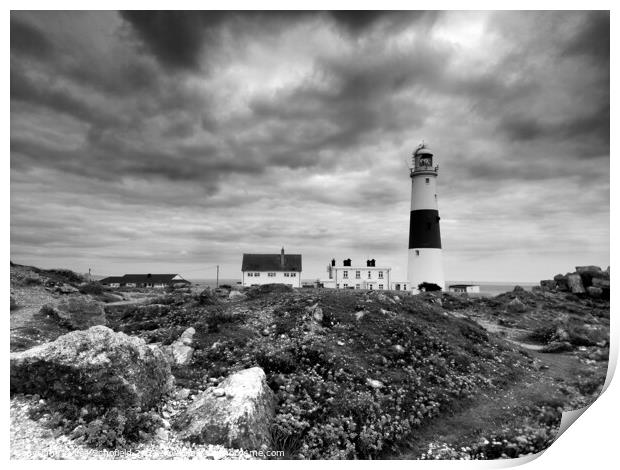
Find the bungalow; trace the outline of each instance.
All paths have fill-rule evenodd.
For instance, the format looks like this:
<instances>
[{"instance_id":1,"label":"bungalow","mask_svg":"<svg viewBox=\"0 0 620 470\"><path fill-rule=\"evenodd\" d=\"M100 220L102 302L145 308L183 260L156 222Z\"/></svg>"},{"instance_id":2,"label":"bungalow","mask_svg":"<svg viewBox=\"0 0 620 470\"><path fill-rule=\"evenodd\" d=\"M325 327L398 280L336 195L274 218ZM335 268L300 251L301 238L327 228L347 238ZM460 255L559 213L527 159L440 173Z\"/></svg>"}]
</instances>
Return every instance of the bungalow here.
<instances>
[{"instance_id":1,"label":"bungalow","mask_svg":"<svg viewBox=\"0 0 620 470\"><path fill-rule=\"evenodd\" d=\"M301 287L302 261L302 254L285 254L282 247L280 254L243 254L242 265L242 285L247 286L279 283L289 285L296 288Z\"/></svg>"},{"instance_id":2,"label":"bungalow","mask_svg":"<svg viewBox=\"0 0 620 470\"><path fill-rule=\"evenodd\" d=\"M456 293L476 293L476 294L480 293L480 286L472 284L453 284L448 286L449 292Z\"/></svg>"},{"instance_id":3,"label":"bungalow","mask_svg":"<svg viewBox=\"0 0 620 470\"><path fill-rule=\"evenodd\" d=\"M102 285L106 285L112 287L128 287L151 288L163 288L171 286L187 285L191 283L183 278L178 274L152 274L126 274L123 276L113 276L105 278L99 281Z\"/></svg>"}]
</instances>

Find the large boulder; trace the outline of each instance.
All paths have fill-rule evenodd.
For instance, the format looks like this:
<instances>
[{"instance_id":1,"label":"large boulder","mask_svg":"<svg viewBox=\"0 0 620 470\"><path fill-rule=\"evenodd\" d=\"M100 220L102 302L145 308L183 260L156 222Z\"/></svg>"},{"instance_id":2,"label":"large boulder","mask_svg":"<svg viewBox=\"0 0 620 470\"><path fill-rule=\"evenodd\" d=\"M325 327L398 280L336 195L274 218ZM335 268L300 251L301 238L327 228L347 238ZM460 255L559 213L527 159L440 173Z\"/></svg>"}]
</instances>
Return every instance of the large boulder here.
<instances>
[{"instance_id":1,"label":"large boulder","mask_svg":"<svg viewBox=\"0 0 620 470\"><path fill-rule=\"evenodd\" d=\"M105 311L101 303L84 297L70 297L61 301L54 308L48 305L44 307L47 313L57 318L60 324L74 330L87 329L93 326L100 325L106 325L107 323Z\"/></svg>"},{"instance_id":2,"label":"large boulder","mask_svg":"<svg viewBox=\"0 0 620 470\"><path fill-rule=\"evenodd\" d=\"M609 289L610 287L610 281L609 279L599 278L593 278L592 281L592 286L597 287L604 289L605 288Z\"/></svg>"},{"instance_id":3,"label":"large boulder","mask_svg":"<svg viewBox=\"0 0 620 470\"><path fill-rule=\"evenodd\" d=\"M231 290L228 295L228 298L231 299L235 299L242 300L246 298L245 294L244 294L238 290Z\"/></svg>"},{"instance_id":4,"label":"large boulder","mask_svg":"<svg viewBox=\"0 0 620 470\"><path fill-rule=\"evenodd\" d=\"M540 287L544 290L555 290L557 285L555 280L541 280L540 283Z\"/></svg>"},{"instance_id":5,"label":"large boulder","mask_svg":"<svg viewBox=\"0 0 620 470\"><path fill-rule=\"evenodd\" d=\"M181 438L197 443L218 444L234 448L257 449L264 445L271 446L270 424L275 414L275 396L267 384L264 371L259 366L235 373L224 380L218 387L206 390L181 414L174 424Z\"/></svg>"},{"instance_id":6,"label":"large boulder","mask_svg":"<svg viewBox=\"0 0 620 470\"><path fill-rule=\"evenodd\" d=\"M82 403L91 403L109 406L131 406L150 407L157 403L163 395L172 389L174 379L162 352L148 347L143 339L115 332L104 326L96 326L84 331L75 331L62 336L52 342L10 355L10 393L27 393Z\"/></svg>"},{"instance_id":7,"label":"large boulder","mask_svg":"<svg viewBox=\"0 0 620 470\"><path fill-rule=\"evenodd\" d=\"M596 266L577 266L576 271L581 277L584 288L586 288L592 285L592 279L596 277L601 277L605 275L604 271L600 267Z\"/></svg>"},{"instance_id":8,"label":"large boulder","mask_svg":"<svg viewBox=\"0 0 620 470\"><path fill-rule=\"evenodd\" d=\"M559 274L553 277L556 284L556 288L561 291L565 291L564 292L569 290L568 286L568 282L566 276L561 274Z\"/></svg>"},{"instance_id":9,"label":"large boulder","mask_svg":"<svg viewBox=\"0 0 620 470\"><path fill-rule=\"evenodd\" d=\"M171 364L182 365L188 365L193 356L194 348L190 346L193 344L193 337L196 331L192 326L183 332L178 340L177 340L170 345L164 347L164 353L167 359Z\"/></svg>"},{"instance_id":10,"label":"large boulder","mask_svg":"<svg viewBox=\"0 0 620 470\"><path fill-rule=\"evenodd\" d=\"M521 313L526 311L527 309L526 305L517 297L514 298L514 299L507 304L507 309L509 312L516 313Z\"/></svg>"},{"instance_id":11,"label":"large boulder","mask_svg":"<svg viewBox=\"0 0 620 470\"><path fill-rule=\"evenodd\" d=\"M603 289L599 287L591 286L590 286L586 288L588 295L593 298L601 298L603 293Z\"/></svg>"},{"instance_id":12,"label":"large boulder","mask_svg":"<svg viewBox=\"0 0 620 470\"><path fill-rule=\"evenodd\" d=\"M568 284L569 289L571 293L576 294L583 294L586 292L583 284L581 276L578 274L568 274L566 277Z\"/></svg>"}]
</instances>

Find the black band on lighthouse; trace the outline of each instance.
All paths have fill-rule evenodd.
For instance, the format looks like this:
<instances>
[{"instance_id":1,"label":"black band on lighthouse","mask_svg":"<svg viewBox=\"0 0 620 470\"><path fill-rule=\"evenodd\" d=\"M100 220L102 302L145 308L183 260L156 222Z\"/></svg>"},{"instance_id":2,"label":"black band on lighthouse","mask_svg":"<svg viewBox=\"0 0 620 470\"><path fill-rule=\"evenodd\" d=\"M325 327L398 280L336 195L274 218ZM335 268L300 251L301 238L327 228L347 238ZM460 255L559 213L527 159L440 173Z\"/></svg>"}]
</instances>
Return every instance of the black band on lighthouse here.
<instances>
[{"instance_id":1,"label":"black band on lighthouse","mask_svg":"<svg viewBox=\"0 0 620 470\"><path fill-rule=\"evenodd\" d=\"M439 223L439 214L437 210L423 209L410 211L410 218L409 249L416 248L437 248L441 249L441 243Z\"/></svg>"}]
</instances>

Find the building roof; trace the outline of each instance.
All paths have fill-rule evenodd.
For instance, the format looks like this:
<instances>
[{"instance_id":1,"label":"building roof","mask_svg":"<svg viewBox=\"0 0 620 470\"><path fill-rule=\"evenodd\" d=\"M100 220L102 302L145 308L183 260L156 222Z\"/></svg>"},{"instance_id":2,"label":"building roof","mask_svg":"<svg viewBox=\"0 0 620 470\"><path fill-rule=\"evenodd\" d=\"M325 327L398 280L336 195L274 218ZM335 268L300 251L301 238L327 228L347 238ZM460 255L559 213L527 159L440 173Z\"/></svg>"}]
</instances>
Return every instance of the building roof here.
<instances>
[{"instance_id":1,"label":"building roof","mask_svg":"<svg viewBox=\"0 0 620 470\"><path fill-rule=\"evenodd\" d=\"M448 286L450 288L456 288L473 287L479 287L479 285L473 284L453 284Z\"/></svg>"},{"instance_id":2,"label":"building roof","mask_svg":"<svg viewBox=\"0 0 620 470\"><path fill-rule=\"evenodd\" d=\"M168 283L173 281L173 279L179 274L152 274L125 274L123 277L123 283ZM179 282L189 282L182 279L180 279Z\"/></svg>"},{"instance_id":3,"label":"building roof","mask_svg":"<svg viewBox=\"0 0 620 470\"><path fill-rule=\"evenodd\" d=\"M302 254L243 254L242 267L242 271L283 271L302 272ZM281 256L284 256L284 264L281 263Z\"/></svg>"},{"instance_id":4,"label":"building roof","mask_svg":"<svg viewBox=\"0 0 620 470\"><path fill-rule=\"evenodd\" d=\"M148 274L126 274L122 276L113 276L102 279L98 282L105 284L116 283L124 284L131 283L157 283L155 284L170 283L173 281L177 282L190 283L176 274ZM178 276L178 279L174 279Z\"/></svg>"},{"instance_id":5,"label":"building roof","mask_svg":"<svg viewBox=\"0 0 620 470\"><path fill-rule=\"evenodd\" d=\"M123 282L123 277L121 276L109 276L98 281L103 284L119 283Z\"/></svg>"}]
</instances>

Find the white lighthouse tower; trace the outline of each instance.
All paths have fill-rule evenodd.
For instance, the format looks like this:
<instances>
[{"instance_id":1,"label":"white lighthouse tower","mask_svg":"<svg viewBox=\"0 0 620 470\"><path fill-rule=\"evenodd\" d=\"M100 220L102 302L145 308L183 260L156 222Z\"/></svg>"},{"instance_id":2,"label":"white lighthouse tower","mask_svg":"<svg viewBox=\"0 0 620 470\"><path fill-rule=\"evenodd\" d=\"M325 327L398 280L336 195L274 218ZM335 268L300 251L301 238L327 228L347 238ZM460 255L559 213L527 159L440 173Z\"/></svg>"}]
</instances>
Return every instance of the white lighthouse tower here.
<instances>
[{"instance_id":1,"label":"white lighthouse tower","mask_svg":"<svg viewBox=\"0 0 620 470\"><path fill-rule=\"evenodd\" d=\"M434 164L432 152L422 143L413 154L410 172L412 187L410 222L408 263L408 279L412 292L417 293L418 285L425 282L435 284L445 290L445 285L443 269L439 217L437 198L436 181L438 173L438 166Z\"/></svg>"}]
</instances>

